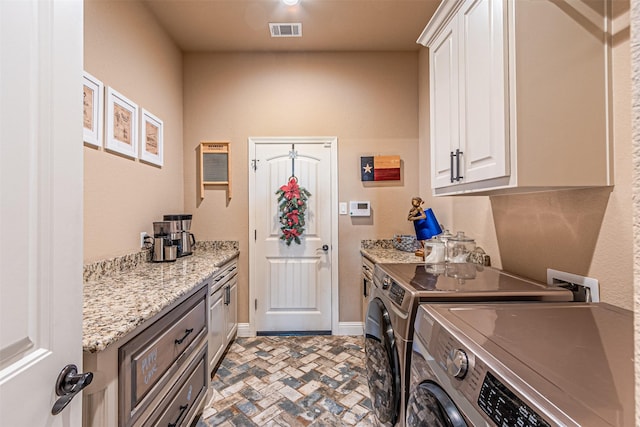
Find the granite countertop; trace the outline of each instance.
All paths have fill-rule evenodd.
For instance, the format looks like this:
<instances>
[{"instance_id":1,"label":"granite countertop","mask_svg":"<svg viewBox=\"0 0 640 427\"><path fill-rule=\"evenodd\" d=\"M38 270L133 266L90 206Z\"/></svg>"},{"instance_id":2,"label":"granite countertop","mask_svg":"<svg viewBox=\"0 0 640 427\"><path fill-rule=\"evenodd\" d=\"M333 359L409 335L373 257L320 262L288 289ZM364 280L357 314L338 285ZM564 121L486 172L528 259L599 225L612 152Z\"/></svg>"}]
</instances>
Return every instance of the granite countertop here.
<instances>
[{"instance_id":1,"label":"granite countertop","mask_svg":"<svg viewBox=\"0 0 640 427\"><path fill-rule=\"evenodd\" d=\"M393 248L389 249L367 249L361 248L360 253L370 260L375 263L419 263L423 262L420 257L415 256L414 252L407 252L398 250Z\"/></svg>"},{"instance_id":2,"label":"granite countertop","mask_svg":"<svg viewBox=\"0 0 640 427\"><path fill-rule=\"evenodd\" d=\"M423 262L421 258L415 256L414 252L408 252L399 250L394 248L392 239L386 240L365 240L361 241L361 249L360 251L363 256L375 263L419 263Z\"/></svg>"},{"instance_id":3,"label":"granite countertop","mask_svg":"<svg viewBox=\"0 0 640 427\"><path fill-rule=\"evenodd\" d=\"M191 256L179 258L174 262L164 263L141 262L130 269L126 269L86 279L83 288L83 351L92 353L102 351L111 344L122 338L141 324L192 291L195 287L226 263L239 254L237 245L219 247L202 245L196 248Z\"/></svg>"}]
</instances>

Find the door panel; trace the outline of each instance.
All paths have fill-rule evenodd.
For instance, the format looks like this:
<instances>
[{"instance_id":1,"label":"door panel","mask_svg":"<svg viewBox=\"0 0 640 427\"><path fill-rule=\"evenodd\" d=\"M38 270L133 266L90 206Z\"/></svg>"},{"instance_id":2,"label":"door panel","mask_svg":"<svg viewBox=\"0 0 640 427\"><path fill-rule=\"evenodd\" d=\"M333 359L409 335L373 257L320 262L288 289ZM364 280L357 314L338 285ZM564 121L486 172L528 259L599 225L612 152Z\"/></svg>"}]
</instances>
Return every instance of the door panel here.
<instances>
[{"instance_id":1,"label":"door panel","mask_svg":"<svg viewBox=\"0 0 640 427\"><path fill-rule=\"evenodd\" d=\"M254 194L251 211L256 215L255 223L256 231L254 271L257 305L255 321L256 331L322 331L331 330L331 251L322 249L323 245L331 246L331 177L332 171L331 144L297 139L293 142L255 143L255 156L257 167L254 177ZM305 228L299 245L294 241L288 246L280 237L280 214L276 192L293 174L297 177L299 185L310 191L305 214Z\"/></svg>"},{"instance_id":2,"label":"door panel","mask_svg":"<svg viewBox=\"0 0 640 427\"><path fill-rule=\"evenodd\" d=\"M440 35L430 50L431 81L430 86L431 106L431 153L432 187L437 188L451 185L451 171L450 153L459 147L458 112L459 108L458 97L458 51L456 35L453 21Z\"/></svg>"},{"instance_id":3,"label":"door panel","mask_svg":"<svg viewBox=\"0 0 640 427\"><path fill-rule=\"evenodd\" d=\"M461 94L463 106L461 110L461 149L465 165L464 172L465 182L472 182L509 175L509 171L507 157L507 140L505 70L506 64L504 53L505 40L503 2L484 0L470 0L465 3L462 18L462 58L460 62L464 67L461 78Z\"/></svg>"},{"instance_id":4,"label":"door panel","mask_svg":"<svg viewBox=\"0 0 640 427\"><path fill-rule=\"evenodd\" d=\"M81 424L81 398L79 394L57 417L50 414L57 397L55 389L56 378L66 364L82 365L82 149L82 1L0 1L0 231L4 243L0 248L0 424L8 426L75 426Z\"/></svg>"}]
</instances>

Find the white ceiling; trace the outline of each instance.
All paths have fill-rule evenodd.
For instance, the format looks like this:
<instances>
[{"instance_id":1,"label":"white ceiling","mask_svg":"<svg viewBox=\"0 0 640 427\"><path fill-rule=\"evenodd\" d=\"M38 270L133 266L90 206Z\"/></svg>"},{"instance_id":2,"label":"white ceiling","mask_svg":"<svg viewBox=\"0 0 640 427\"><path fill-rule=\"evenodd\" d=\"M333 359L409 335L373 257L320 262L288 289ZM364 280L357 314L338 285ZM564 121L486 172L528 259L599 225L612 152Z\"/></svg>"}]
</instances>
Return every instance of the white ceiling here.
<instances>
[{"instance_id":1,"label":"white ceiling","mask_svg":"<svg viewBox=\"0 0 640 427\"><path fill-rule=\"evenodd\" d=\"M185 51L406 51L419 49L416 40L442 0L301 0L299 5L291 7L284 5L278 0L142 0L180 48ZM303 38L271 38L268 22L301 22Z\"/></svg>"}]
</instances>

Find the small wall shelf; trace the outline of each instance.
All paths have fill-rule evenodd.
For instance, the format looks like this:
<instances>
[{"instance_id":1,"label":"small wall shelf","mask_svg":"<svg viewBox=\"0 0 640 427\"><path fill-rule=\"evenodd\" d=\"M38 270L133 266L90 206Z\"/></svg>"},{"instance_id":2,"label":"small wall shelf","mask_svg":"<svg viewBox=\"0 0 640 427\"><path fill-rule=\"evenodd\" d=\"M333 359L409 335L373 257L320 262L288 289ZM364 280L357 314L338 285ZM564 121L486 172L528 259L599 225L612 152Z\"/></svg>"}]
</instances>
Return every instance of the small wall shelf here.
<instances>
[{"instance_id":1,"label":"small wall shelf","mask_svg":"<svg viewBox=\"0 0 640 427\"><path fill-rule=\"evenodd\" d=\"M198 169L200 193L200 200L204 199L204 194L205 186L210 185L227 185L228 199L231 199L231 177L230 146L230 142L202 142L198 148Z\"/></svg>"}]
</instances>

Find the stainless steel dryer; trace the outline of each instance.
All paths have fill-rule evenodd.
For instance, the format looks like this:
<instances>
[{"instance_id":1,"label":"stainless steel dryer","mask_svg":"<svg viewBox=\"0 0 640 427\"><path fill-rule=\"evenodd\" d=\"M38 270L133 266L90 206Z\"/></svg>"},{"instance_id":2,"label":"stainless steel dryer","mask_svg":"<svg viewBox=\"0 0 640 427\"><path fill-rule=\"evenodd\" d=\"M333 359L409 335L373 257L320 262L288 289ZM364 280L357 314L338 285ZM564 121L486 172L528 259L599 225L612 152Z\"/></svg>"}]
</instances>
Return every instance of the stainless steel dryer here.
<instances>
[{"instance_id":1,"label":"stainless steel dryer","mask_svg":"<svg viewBox=\"0 0 640 427\"><path fill-rule=\"evenodd\" d=\"M406 421L407 426L519 426L523 427L578 426L634 426L633 312L602 303L572 303L528 304L512 303L507 304L451 305L423 305L417 314Z\"/></svg>"},{"instance_id":2,"label":"stainless steel dryer","mask_svg":"<svg viewBox=\"0 0 640 427\"><path fill-rule=\"evenodd\" d=\"M368 381L373 407L379 422L385 426L404 425L405 406L408 395L409 372L415 315L419 304L452 302L459 303L514 301L572 301L572 292L559 288L550 288L543 284L515 276L496 269L469 264L453 266L438 273L427 269L424 264L376 264L374 271L374 284L365 322L365 346Z\"/></svg>"}]
</instances>

